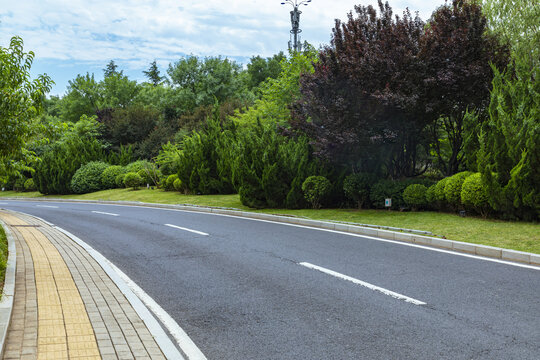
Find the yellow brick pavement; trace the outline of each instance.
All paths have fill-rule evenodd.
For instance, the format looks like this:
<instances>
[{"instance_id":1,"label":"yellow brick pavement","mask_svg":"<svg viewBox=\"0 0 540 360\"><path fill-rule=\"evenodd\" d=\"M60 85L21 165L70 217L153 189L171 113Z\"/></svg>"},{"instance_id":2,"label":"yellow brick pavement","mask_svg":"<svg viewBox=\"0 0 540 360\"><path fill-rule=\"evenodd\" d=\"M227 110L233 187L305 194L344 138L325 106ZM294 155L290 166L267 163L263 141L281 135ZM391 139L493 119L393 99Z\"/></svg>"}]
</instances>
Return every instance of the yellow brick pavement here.
<instances>
[{"instance_id":1,"label":"yellow brick pavement","mask_svg":"<svg viewBox=\"0 0 540 360\"><path fill-rule=\"evenodd\" d=\"M0 217L8 224L17 228L29 247L34 264L38 311L37 359L42 360L55 359L101 359L95 335L84 304L70 271L56 247L39 231L22 220L12 215L0 212Z\"/></svg>"}]
</instances>

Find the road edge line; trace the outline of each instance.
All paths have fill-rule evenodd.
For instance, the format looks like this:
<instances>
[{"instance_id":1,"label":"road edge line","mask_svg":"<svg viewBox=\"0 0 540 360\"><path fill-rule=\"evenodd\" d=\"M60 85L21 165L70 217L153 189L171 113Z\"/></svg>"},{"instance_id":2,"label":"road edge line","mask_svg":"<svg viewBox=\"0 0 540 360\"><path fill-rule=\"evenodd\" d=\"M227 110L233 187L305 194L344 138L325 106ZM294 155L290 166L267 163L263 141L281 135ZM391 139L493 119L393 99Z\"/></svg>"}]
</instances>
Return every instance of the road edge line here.
<instances>
[{"instance_id":1,"label":"road edge line","mask_svg":"<svg viewBox=\"0 0 540 360\"><path fill-rule=\"evenodd\" d=\"M61 227L54 225L53 227L67 236L89 253L116 285L133 307L139 316L143 321L163 352L167 359L185 359L180 352L172 342L159 323L150 312L139 297L133 292L120 276L109 264L112 264L103 255L79 238Z\"/></svg>"}]
</instances>

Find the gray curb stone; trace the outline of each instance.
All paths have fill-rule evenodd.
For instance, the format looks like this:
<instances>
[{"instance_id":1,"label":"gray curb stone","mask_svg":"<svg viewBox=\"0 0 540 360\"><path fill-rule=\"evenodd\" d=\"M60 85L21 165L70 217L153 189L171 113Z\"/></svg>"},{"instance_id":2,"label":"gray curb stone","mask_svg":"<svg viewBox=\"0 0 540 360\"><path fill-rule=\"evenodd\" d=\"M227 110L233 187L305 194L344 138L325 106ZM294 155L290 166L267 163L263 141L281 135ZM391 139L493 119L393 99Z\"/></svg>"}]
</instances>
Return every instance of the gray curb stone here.
<instances>
[{"instance_id":1,"label":"gray curb stone","mask_svg":"<svg viewBox=\"0 0 540 360\"><path fill-rule=\"evenodd\" d=\"M8 328L10 324L11 320L15 290L16 260L16 251L15 242L10 231L4 222L0 219L0 226L2 226L6 234L8 242L8 257L6 267L4 286L0 303L0 356L2 358L5 350L5 342Z\"/></svg>"},{"instance_id":2,"label":"gray curb stone","mask_svg":"<svg viewBox=\"0 0 540 360\"><path fill-rule=\"evenodd\" d=\"M63 199L56 199L50 198L46 199L32 198L1 198L4 200L20 200L31 201L85 203L89 203L119 205L124 205L159 208L219 214L233 216L293 224L352 233L360 235L376 237L389 240L395 240L429 246L487 257L523 263L540 266L540 254L535 254L488 246L420 235L352 225L341 224L330 222L276 215L258 213L236 210L189 205L178 205L158 204L124 201L83 200Z\"/></svg>"}]
</instances>

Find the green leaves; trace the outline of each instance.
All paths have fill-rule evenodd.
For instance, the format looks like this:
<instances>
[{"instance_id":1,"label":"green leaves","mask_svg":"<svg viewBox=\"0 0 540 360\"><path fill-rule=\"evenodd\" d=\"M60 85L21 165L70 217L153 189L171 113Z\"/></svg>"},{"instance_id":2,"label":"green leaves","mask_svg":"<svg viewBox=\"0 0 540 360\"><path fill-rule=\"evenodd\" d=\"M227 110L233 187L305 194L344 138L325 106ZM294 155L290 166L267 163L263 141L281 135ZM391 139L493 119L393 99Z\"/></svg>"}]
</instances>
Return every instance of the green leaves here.
<instances>
[{"instance_id":1,"label":"green leaves","mask_svg":"<svg viewBox=\"0 0 540 360\"><path fill-rule=\"evenodd\" d=\"M19 171L28 160L28 152L24 151L26 144L37 131L38 127L35 119L41 112L45 94L51 89L52 81L48 76L42 75L31 81L30 71L34 56L34 52L25 53L23 49L23 40L19 37L13 37L8 48L0 47L0 130L0 178L5 178L8 174Z\"/></svg>"}]
</instances>

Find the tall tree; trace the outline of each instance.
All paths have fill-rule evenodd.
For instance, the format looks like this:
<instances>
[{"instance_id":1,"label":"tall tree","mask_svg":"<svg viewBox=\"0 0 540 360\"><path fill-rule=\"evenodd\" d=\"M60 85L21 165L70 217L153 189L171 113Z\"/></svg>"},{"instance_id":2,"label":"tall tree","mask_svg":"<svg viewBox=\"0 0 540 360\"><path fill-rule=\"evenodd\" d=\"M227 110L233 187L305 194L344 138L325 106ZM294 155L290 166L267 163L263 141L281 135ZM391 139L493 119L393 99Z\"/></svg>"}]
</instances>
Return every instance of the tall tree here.
<instances>
[{"instance_id":1,"label":"tall tree","mask_svg":"<svg viewBox=\"0 0 540 360\"><path fill-rule=\"evenodd\" d=\"M531 67L536 66L540 66L540 4L538 1L524 0L482 0L483 9L488 19L488 26L494 32L510 43L512 48L512 53L516 56L522 58L518 61L523 62L525 58L529 63Z\"/></svg>"},{"instance_id":2,"label":"tall tree","mask_svg":"<svg viewBox=\"0 0 540 360\"><path fill-rule=\"evenodd\" d=\"M112 75L118 74L122 74L124 72L122 71L119 72L117 71L118 65L115 64L114 60L110 60L105 69L103 69L104 73L104 77L106 78Z\"/></svg>"},{"instance_id":3,"label":"tall tree","mask_svg":"<svg viewBox=\"0 0 540 360\"><path fill-rule=\"evenodd\" d=\"M304 74L301 80L302 100L295 105L293 127L306 133L313 139L316 150L315 154L328 160L358 171L368 171L385 170L392 177L412 176L418 173L417 159L421 138L420 134L425 126L425 117L421 114L419 101L422 90L421 77L424 69L418 59L419 43L424 24L418 17L412 17L408 11L401 17L394 17L390 6L379 1L380 14L371 6L355 6L356 17L350 12L346 23L336 20L331 45L323 49L313 74Z\"/></svg>"},{"instance_id":4,"label":"tall tree","mask_svg":"<svg viewBox=\"0 0 540 360\"><path fill-rule=\"evenodd\" d=\"M102 104L103 98L103 92L99 82L95 81L94 74L87 73L86 75L77 75L75 79L69 81L66 95L60 100L60 111L61 117L64 121L77 122L83 114L84 115L90 116L95 114Z\"/></svg>"},{"instance_id":5,"label":"tall tree","mask_svg":"<svg viewBox=\"0 0 540 360\"><path fill-rule=\"evenodd\" d=\"M269 78L273 79L277 78L281 71L281 62L286 59L284 54L281 52L273 56L265 59L259 56L252 57L247 65L247 71L249 75L249 86L251 89L255 88L261 84L261 83Z\"/></svg>"},{"instance_id":6,"label":"tall tree","mask_svg":"<svg viewBox=\"0 0 540 360\"><path fill-rule=\"evenodd\" d=\"M501 45L497 37L486 32L487 28L486 20L480 6L470 1L454 0L452 4L442 6L434 12L421 39L420 59L424 62L426 69L424 84L426 90L425 111L434 122L431 129L440 168L447 176L457 173L463 160L464 120L469 111L477 111L479 121L485 119L486 109L490 100L490 90L493 77L492 63L498 68L504 68L508 61L508 53L506 47ZM441 138L448 142L451 153L447 159L443 156Z\"/></svg>"},{"instance_id":7,"label":"tall tree","mask_svg":"<svg viewBox=\"0 0 540 360\"><path fill-rule=\"evenodd\" d=\"M53 83L48 75L41 75L32 81L30 77L30 70L35 54L31 51L27 53L23 51L23 40L19 37L12 37L8 48L0 47L0 171L0 179L4 178L9 174L20 170L30 154L26 149L27 142L37 130L37 124L35 120L42 110L45 94L49 92Z\"/></svg>"},{"instance_id":8,"label":"tall tree","mask_svg":"<svg viewBox=\"0 0 540 360\"><path fill-rule=\"evenodd\" d=\"M148 69L149 70L143 71L143 72L153 86L157 86L163 81L164 77L160 76L160 72L155 59L150 65Z\"/></svg>"}]
</instances>

